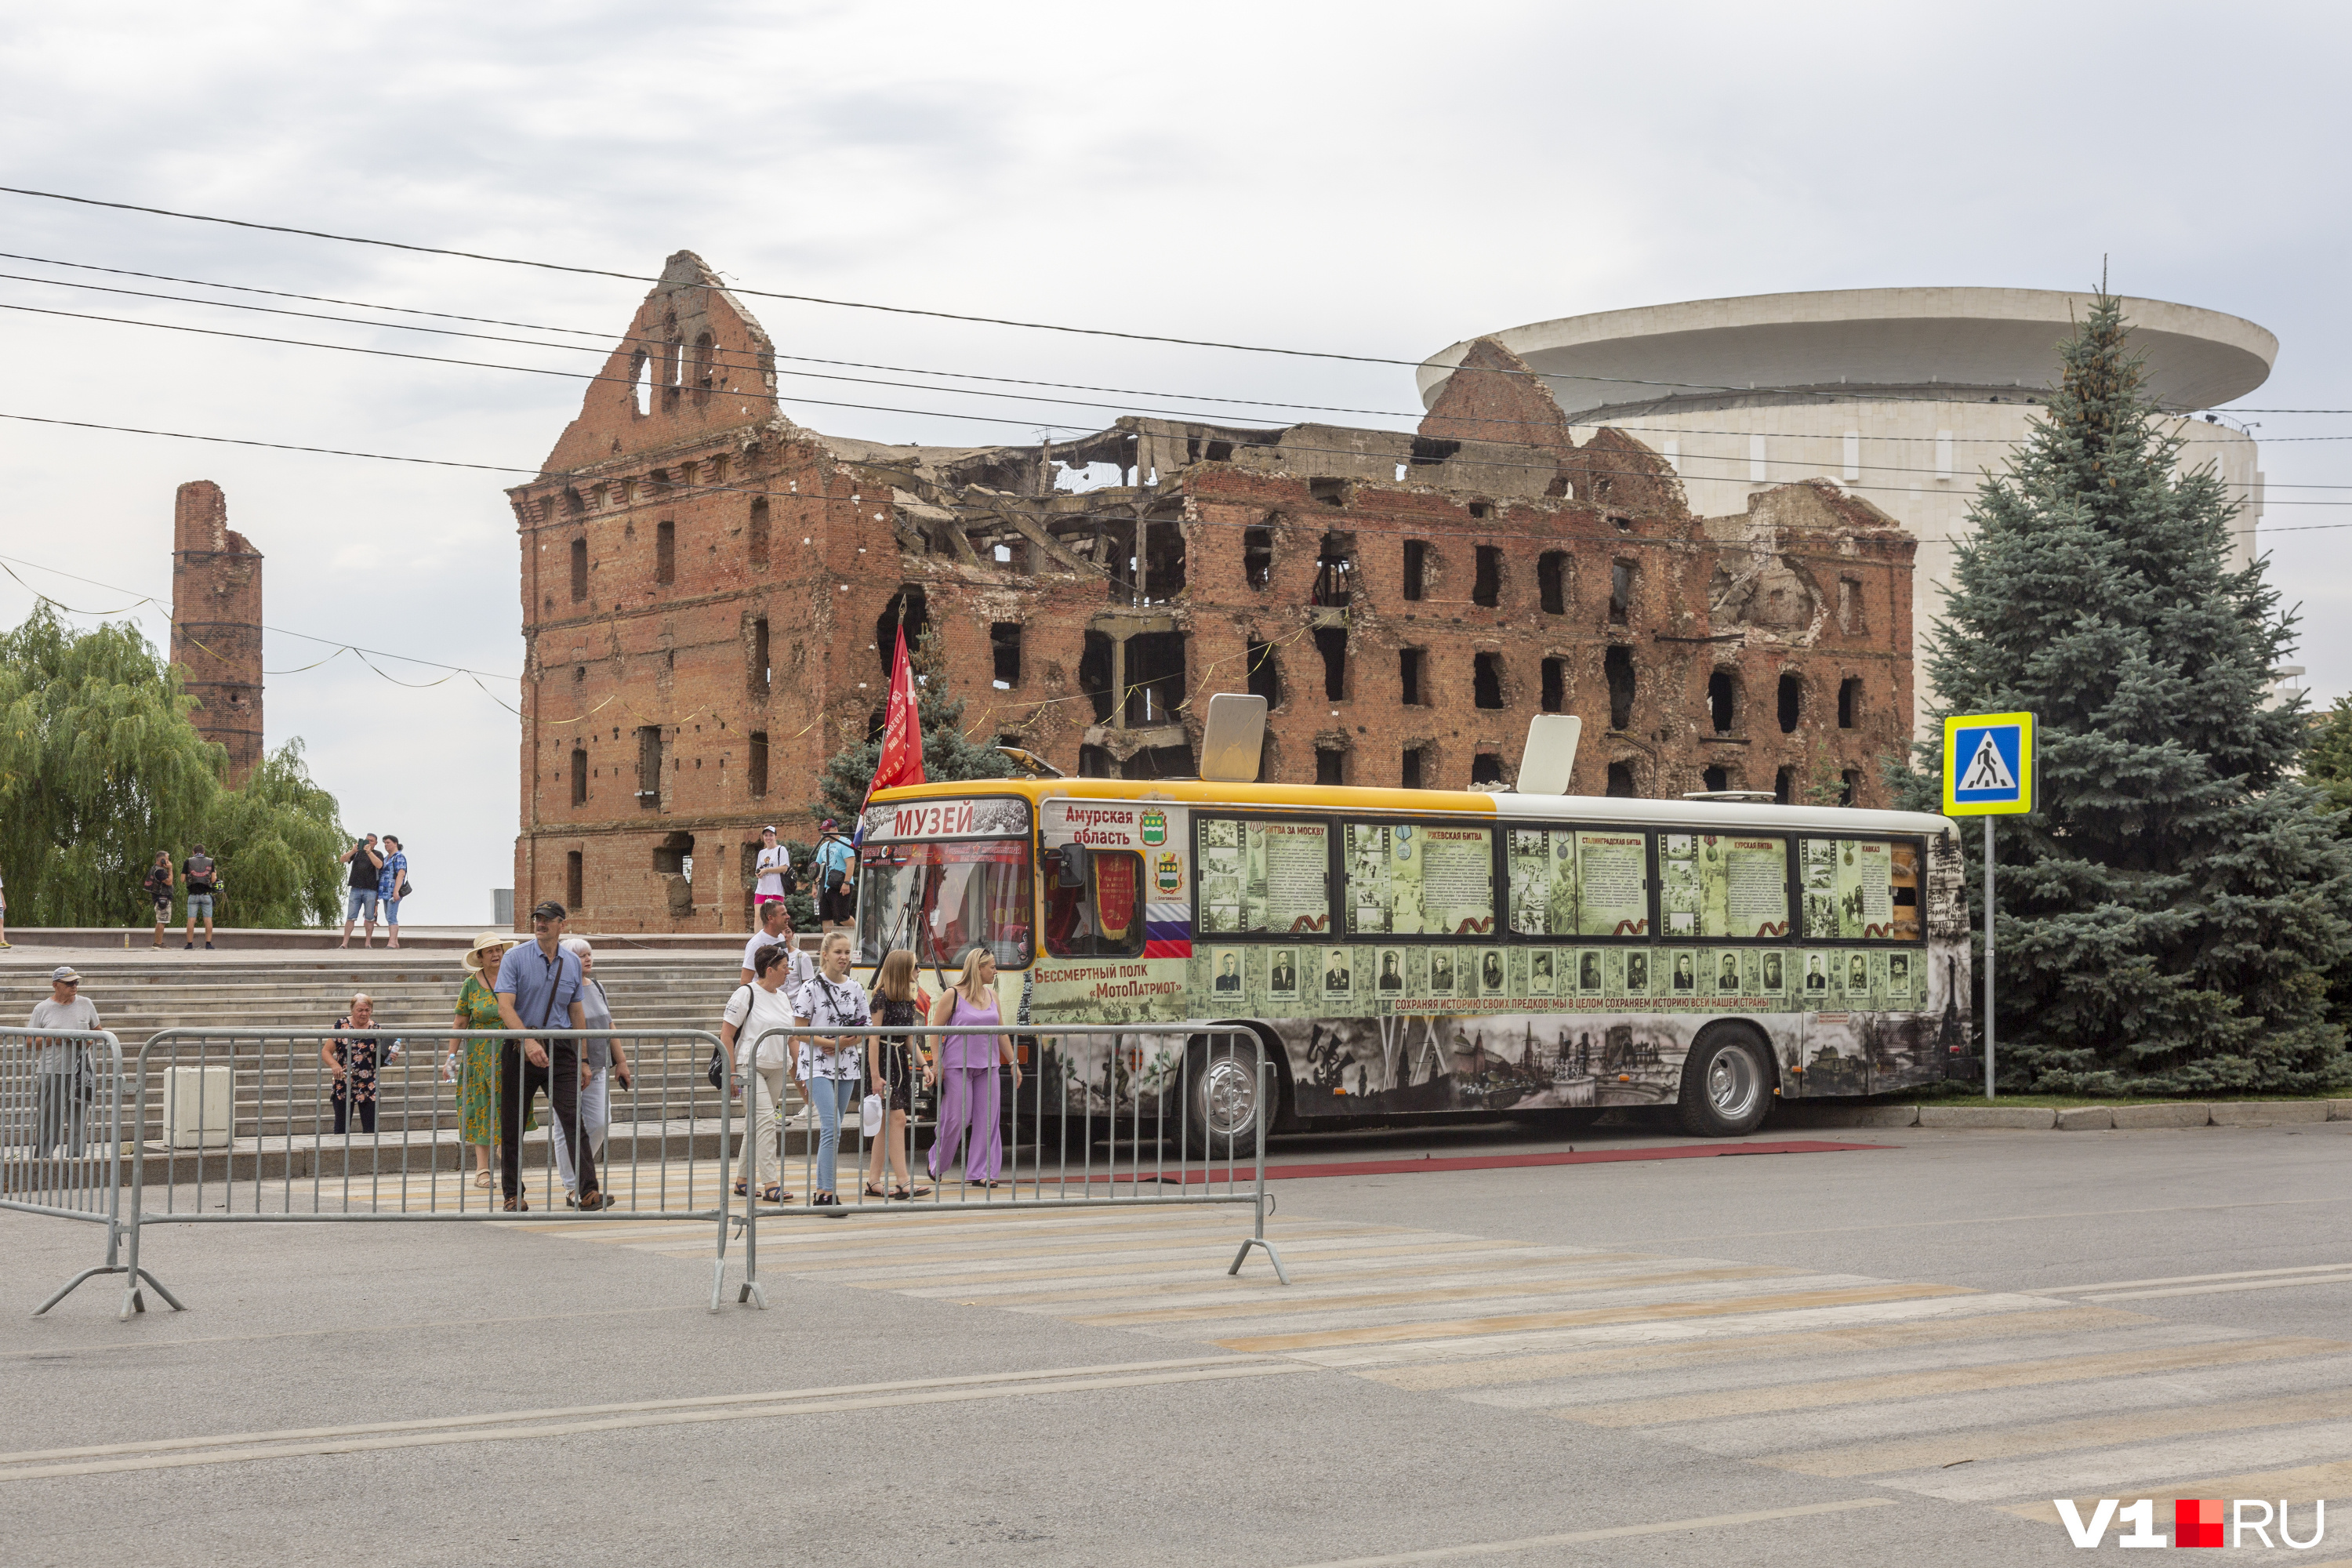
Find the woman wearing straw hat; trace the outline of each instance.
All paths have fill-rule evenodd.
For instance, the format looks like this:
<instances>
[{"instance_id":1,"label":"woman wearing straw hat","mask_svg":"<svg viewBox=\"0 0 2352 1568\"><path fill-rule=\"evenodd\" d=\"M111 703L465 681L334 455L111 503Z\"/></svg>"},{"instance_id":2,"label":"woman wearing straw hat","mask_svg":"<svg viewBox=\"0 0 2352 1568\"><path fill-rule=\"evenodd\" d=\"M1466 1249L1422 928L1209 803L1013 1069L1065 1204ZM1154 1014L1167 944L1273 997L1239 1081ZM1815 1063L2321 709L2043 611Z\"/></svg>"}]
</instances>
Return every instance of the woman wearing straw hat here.
<instances>
[{"instance_id":1,"label":"woman wearing straw hat","mask_svg":"<svg viewBox=\"0 0 2352 1568\"><path fill-rule=\"evenodd\" d=\"M474 1184L490 1188L499 1127L499 1041L478 1039L452 1043L452 1058L457 1062L462 1142L474 1149L478 1173ZM467 975L457 1005L453 1027L461 1030L498 1030L504 1027L493 986L500 960L517 939L510 933L486 930L478 935L460 962ZM535 1111L524 1131L537 1126Z\"/></svg>"}]
</instances>

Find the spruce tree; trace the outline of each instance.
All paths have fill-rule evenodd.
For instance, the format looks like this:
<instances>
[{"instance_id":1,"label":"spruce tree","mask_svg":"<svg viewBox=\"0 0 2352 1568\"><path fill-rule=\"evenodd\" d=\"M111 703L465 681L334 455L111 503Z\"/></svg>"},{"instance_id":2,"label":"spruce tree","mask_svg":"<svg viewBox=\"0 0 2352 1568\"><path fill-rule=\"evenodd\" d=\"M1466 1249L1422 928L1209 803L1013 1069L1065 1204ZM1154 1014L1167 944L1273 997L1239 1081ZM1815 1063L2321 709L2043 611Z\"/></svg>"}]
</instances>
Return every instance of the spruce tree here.
<instances>
[{"instance_id":1,"label":"spruce tree","mask_svg":"<svg viewBox=\"0 0 2352 1568\"><path fill-rule=\"evenodd\" d=\"M2062 353L2063 380L2021 451L1980 488L1925 662L1944 713L2032 710L2041 718L2042 809L1997 826L2000 1066L2004 1085L2045 1092L2312 1091L2347 1078L2342 1030L2327 1017L2327 980L2352 949L2352 927L2340 911L2352 889L2352 863L2315 792L2293 779L2308 723L2297 702L2267 706L2269 680L2294 635L2260 563L2235 570L2230 560L2238 513L2210 466L2176 472L2185 443L2148 395L2116 300L2104 295ZM1906 794L1925 805L1941 773L1940 742L1923 747Z\"/></svg>"},{"instance_id":2,"label":"spruce tree","mask_svg":"<svg viewBox=\"0 0 2352 1568\"><path fill-rule=\"evenodd\" d=\"M909 647L908 661L916 679L918 715L921 731L926 783L1009 778L1016 770L991 742L972 742L961 730L965 702L951 696L943 649L937 630L927 626ZM835 816L845 825L851 824L866 797L882 751L880 735L845 746L826 761L819 781L820 799L812 809L816 815Z\"/></svg>"}]
</instances>

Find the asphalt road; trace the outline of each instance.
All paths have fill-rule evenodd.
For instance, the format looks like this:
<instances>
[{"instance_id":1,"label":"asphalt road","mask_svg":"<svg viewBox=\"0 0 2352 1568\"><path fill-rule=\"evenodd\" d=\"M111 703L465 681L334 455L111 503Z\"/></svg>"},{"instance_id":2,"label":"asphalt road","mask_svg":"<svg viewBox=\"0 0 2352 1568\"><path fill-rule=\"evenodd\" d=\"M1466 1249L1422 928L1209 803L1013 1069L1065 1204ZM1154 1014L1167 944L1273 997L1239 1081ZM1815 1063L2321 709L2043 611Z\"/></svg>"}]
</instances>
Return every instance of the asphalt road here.
<instances>
[{"instance_id":1,"label":"asphalt road","mask_svg":"<svg viewBox=\"0 0 2352 1568\"><path fill-rule=\"evenodd\" d=\"M23 1315L98 1250L89 1228L0 1213L2 1563L675 1563L1327 1564L1343 1561L1585 1563L2002 1564L2077 1561L2050 1499L2158 1496L2160 1530L2175 1496L2291 1496L2305 1535L2312 1497L2352 1497L2352 1205L2346 1123L2285 1128L2086 1133L1902 1131L1776 1135L1874 1145L1843 1152L1335 1175L1276 1183L1288 1289L1260 1263L1225 1274L1244 1216L1202 1209L779 1222L762 1229L767 1310L708 1310L710 1234L700 1226L297 1226L152 1229L146 1259L192 1309L117 1323L117 1291L92 1285L39 1321ZM1564 1140L1491 1128L1282 1140L1277 1164L1680 1145L1662 1130L1609 1130ZM2352 1523L2330 1531L2300 1563L2352 1559ZM2227 1479L2258 1489L2156 1490Z\"/></svg>"}]
</instances>

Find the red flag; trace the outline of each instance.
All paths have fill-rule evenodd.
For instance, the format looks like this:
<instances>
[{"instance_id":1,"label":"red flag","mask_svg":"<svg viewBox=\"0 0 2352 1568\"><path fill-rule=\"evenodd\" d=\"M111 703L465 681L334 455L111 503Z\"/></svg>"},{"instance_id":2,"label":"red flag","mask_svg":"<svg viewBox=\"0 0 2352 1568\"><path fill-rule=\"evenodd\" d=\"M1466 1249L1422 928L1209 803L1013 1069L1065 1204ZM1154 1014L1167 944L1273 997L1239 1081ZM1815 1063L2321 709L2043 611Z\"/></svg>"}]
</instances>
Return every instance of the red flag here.
<instances>
[{"instance_id":1,"label":"red flag","mask_svg":"<svg viewBox=\"0 0 2352 1568\"><path fill-rule=\"evenodd\" d=\"M925 783L922 739L915 686L902 626L897 636L882 749L867 798L877 790Z\"/></svg>"}]
</instances>

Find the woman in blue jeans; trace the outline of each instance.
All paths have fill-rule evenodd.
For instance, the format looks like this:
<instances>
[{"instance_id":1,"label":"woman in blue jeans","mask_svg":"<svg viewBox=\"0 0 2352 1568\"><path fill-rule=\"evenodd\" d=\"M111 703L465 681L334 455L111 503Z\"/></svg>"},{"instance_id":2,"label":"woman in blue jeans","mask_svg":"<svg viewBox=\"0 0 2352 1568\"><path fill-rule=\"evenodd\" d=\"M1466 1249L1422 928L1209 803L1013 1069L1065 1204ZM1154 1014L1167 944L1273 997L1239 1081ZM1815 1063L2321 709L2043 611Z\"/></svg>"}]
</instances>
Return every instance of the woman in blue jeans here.
<instances>
[{"instance_id":1,"label":"woman in blue jeans","mask_svg":"<svg viewBox=\"0 0 2352 1568\"><path fill-rule=\"evenodd\" d=\"M816 1110L822 1128L812 1205L838 1207L836 1166L842 1119L863 1097L865 1039L855 1036L830 1037L820 1035L801 1038L794 1071L806 1099ZM793 997L793 1007L798 1027L815 1029L867 1027L871 1016L866 990L850 978L852 946L847 931L828 932L821 944L818 972Z\"/></svg>"}]
</instances>

